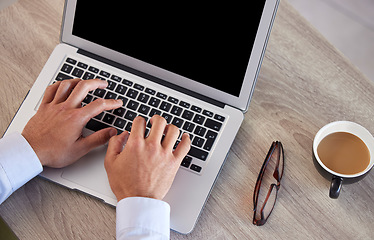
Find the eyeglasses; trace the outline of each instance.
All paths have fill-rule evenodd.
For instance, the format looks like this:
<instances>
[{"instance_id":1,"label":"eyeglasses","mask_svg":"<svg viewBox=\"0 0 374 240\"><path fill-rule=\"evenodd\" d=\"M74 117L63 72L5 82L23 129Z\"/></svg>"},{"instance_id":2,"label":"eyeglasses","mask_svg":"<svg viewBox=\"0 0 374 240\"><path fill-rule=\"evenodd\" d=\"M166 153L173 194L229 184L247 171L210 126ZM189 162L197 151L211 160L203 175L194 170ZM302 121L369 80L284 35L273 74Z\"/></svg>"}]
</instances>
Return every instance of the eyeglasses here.
<instances>
[{"instance_id":1,"label":"eyeglasses","mask_svg":"<svg viewBox=\"0 0 374 240\"><path fill-rule=\"evenodd\" d=\"M276 201L277 196L280 186L280 182L282 178L283 174L284 164L284 152L283 147L281 142L275 141L277 142L273 142L263 164L256 183L253 196L254 206L253 225L261 226L265 224L273 209Z\"/></svg>"}]
</instances>

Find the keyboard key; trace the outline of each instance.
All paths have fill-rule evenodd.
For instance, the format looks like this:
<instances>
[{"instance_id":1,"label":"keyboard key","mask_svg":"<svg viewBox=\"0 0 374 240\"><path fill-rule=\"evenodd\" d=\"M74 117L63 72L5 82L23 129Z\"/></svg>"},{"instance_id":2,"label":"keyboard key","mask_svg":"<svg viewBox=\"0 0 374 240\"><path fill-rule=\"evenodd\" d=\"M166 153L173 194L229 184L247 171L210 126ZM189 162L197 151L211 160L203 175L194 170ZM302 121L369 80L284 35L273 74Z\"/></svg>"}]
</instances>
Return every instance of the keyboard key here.
<instances>
[{"instance_id":1,"label":"keyboard key","mask_svg":"<svg viewBox=\"0 0 374 240\"><path fill-rule=\"evenodd\" d=\"M130 100L127 106L127 108L128 108L132 110L136 111L137 107L138 109L139 103L132 100Z\"/></svg>"},{"instance_id":2,"label":"keyboard key","mask_svg":"<svg viewBox=\"0 0 374 240\"><path fill-rule=\"evenodd\" d=\"M216 131L219 131L221 129L222 123L215 121L216 120L207 119L204 125L205 126Z\"/></svg>"},{"instance_id":3,"label":"keyboard key","mask_svg":"<svg viewBox=\"0 0 374 240\"><path fill-rule=\"evenodd\" d=\"M164 111L168 112L170 109L172 105L170 103L163 101L160 106L159 108Z\"/></svg>"},{"instance_id":4,"label":"keyboard key","mask_svg":"<svg viewBox=\"0 0 374 240\"><path fill-rule=\"evenodd\" d=\"M104 112L101 112L101 113L95 116L94 118L98 120L101 120L103 118L104 114Z\"/></svg>"},{"instance_id":5,"label":"keyboard key","mask_svg":"<svg viewBox=\"0 0 374 240\"><path fill-rule=\"evenodd\" d=\"M183 130L190 132L192 132L195 126L196 125L190 122L186 121L183 127Z\"/></svg>"},{"instance_id":6,"label":"keyboard key","mask_svg":"<svg viewBox=\"0 0 374 240\"><path fill-rule=\"evenodd\" d=\"M127 89L128 88L124 86L119 84L116 89L115 92L119 93L120 94L124 95Z\"/></svg>"},{"instance_id":7,"label":"keyboard key","mask_svg":"<svg viewBox=\"0 0 374 240\"><path fill-rule=\"evenodd\" d=\"M74 67L68 64L64 64L61 69L61 71L65 73L70 74L73 68Z\"/></svg>"},{"instance_id":8,"label":"keyboard key","mask_svg":"<svg viewBox=\"0 0 374 240\"><path fill-rule=\"evenodd\" d=\"M169 96L168 99L169 102L176 104L178 104L179 100L173 97Z\"/></svg>"},{"instance_id":9,"label":"keyboard key","mask_svg":"<svg viewBox=\"0 0 374 240\"><path fill-rule=\"evenodd\" d=\"M179 105L183 107L188 108L190 107L190 104L186 102L182 101L181 101Z\"/></svg>"},{"instance_id":10,"label":"keyboard key","mask_svg":"<svg viewBox=\"0 0 374 240\"><path fill-rule=\"evenodd\" d=\"M90 66L88 70L94 73L98 73L99 71L100 70L94 67Z\"/></svg>"},{"instance_id":11,"label":"keyboard key","mask_svg":"<svg viewBox=\"0 0 374 240\"><path fill-rule=\"evenodd\" d=\"M158 92L156 96L164 100L166 100L167 97L168 96L162 93Z\"/></svg>"},{"instance_id":12,"label":"keyboard key","mask_svg":"<svg viewBox=\"0 0 374 240\"><path fill-rule=\"evenodd\" d=\"M88 65L84 63L80 62L79 62L77 66L84 69L87 69Z\"/></svg>"},{"instance_id":13,"label":"keyboard key","mask_svg":"<svg viewBox=\"0 0 374 240\"><path fill-rule=\"evenodd\" d=\"M128 110L125 115L125 119L127 119L133 121L137 115L136 113L129 110Z\"/></svg>"},{"instance_id":14,"label":"keyboard key","mask_svg":"<svg viewBox=\"0 0 374 240\"><path fill-rule=\"evenodd\" d=\"M218 120L222 122L224 122L225 118L226 117L220 116L222 115L215 114L214 119Z\"/></svg>"},{"instance_id":15,"label":"keyboard key","mask_svg":"<svg viewBox=\"0 0 374 240\"><path fill-rule=\"evenodd\" d=\"M129 89L126 95L127 96L133 99L137 99L136 98L138 94L138 91L137 91L133 89Z\"/></svg>"},{"instance_id":16,"label":"keyboard key","mask_svg":"<svg viewBox=\"0 0 374 240\"><path fill-rule=\"evenodd\" d=\"M110 77L110 73L107 72L102 70L103 71L100 71L99 75L100 73L100 75L105 77L108 78Z\"/></svg>"},{"instance_id":17,"label":"keyboard key","mask_svg":"<svg viewBox=\"0 0 374 240\"><path fill-rule=\"evenodd\" d=\"M197 114L196 114L193 120L193 122L197 123L198 124L203 124L204 120L205 122L205 117L201 115Z\"/></svg>"},{"instance_id":18,"label":"keyboard key","mask_svg":"<svg viewBox=\"0 0 374 240\"><path fill-rule=\"evenodd\" d=\"M151 117L155 115L160 115L161 117L161 111L158 110L153 108L149 114L150 118Z\"/></svg>"},{"instance_id":19,"label":"keyboard key","mask_svg":"<svg viewBox=\"0 0 374 240\"><path fill-rule=\"evenodd\" d=\"M113 80L118 81L116 82L121 82L122 78L115 75L112 75L111 78Z\"/></svg>"},{"instance_id":20,"label":"keyboard key","mask_svg":"<svg viewBox=\"0 0 374 240\"><path fill-rule=\"evenodd\" d=\"M204 161L206 160L208 156L208 152L205 151L197 148L193 146L192 145L188 154L189 155L193 157L197 158Z\"/></svg>"},{"instance_id":21,"label":"keyboard key","mask_svg":"<svg viewBox=\"0 0 374 240\"><path fill-rule=\"evenodd\" d=\"M199 107L193 105L191 108L191 110L196 112L201 113L202 109Z\"/></svg>"},{"instance_id":22,"label":"keyboard key","mask_svg":"<svg viewBox=\"0 0 374 240\"><path fill-rule=\"evenodd\" d=\"M194 113L188 110L185 110L182 115L182 119L183 118L187 120L191 120L192 119L194 114L192 114Z\"/></svg>"},{"instance_id":23,"label":"keyboard key","mask_svg":"<svg viewBox=\"0 0 374 240\"><path fill-rule=\"evenodd\" d=\"M199 173L200 171L201 173L202 168L201 167L194 164L192 164L190 168L190 169Z\"/></svg>"},{"instance_id":24,"label":"keyboard key","mask_svg":"<svg viewBox=\"0 0 374 240\"><path fill-rule=\"evenodd\" d=\"M132 124L132 122L128 122L125 128L126 131L131 132Z\"/></svg>"},{"instance_id":25,"label":"keyboard key","mask_svg":"<svg viewBox=\"0 0 374 240\"><path fill-rule=\"evenodd\" d=\"M95 77L95 75L89 72L85 72L85 73L82 78L83 80L94 79Z\"/></svg>"},{"instance_id":26,"label":"keyboard key","mask_svg":"<svg viewBox=\"0 0 374 240\"><path fill-rule=\"evenodd\" d=\"M218 134L217 133L210 130L209 130L206 135L205 138L207 139L211 139L215 140Z\"/></svg>"},{"instance_id":27,"label":"keyboard key","mask_svg":"<svg viewBox=\"0 0 374 240\"><path fill-rule=\"evenodd\" d=\"M165 113L164 114L163 112L162 117L164 117L168 124L170 124L172 117L172 115Z\"/></svg>"},{"instance_id":28,"label":"keyboard key","mask_svg":"<svg viewBox=\"0 0 374 240\"><path fill-rule=\"evenodd\" d=\"M85 99L82 101L87 104L91 102L93 98L94 97L90 95L86 95Z\"/></svg>"},{"instance_id":29,"label":"keyboard key","mask_svg":"<svg viewBox=\"0 0 374 240\"><path fill-rule=\"evenodd\" d=\"M151 97L151 98L148 104L156 108L158 107L161 101L158 99L154 97Z\"/></svg>"},{"instance_id":30,"label":"keyboard key","mask_svg":"<svg viewBox=\"0 0 374 240\"><path fill-rule=\"evenodd\" d=\"M192 158L189 156L185 156L183 160L182 161L181 166L188 168L189 168L190 165L192 161Z\"/></svg>"},{"instance_id":31,"label":"keyboard key","mask_svg":"<svg viewBox=\"0 0 374 240\"><path fill-rule=\"evenodd\" d=\"M100 122L94 119L92 119L86 124L86 128L91 130L94 131L98 131L105 128L111 127L110 125Z\"/></svg>"},{"instance_id":32,"label":"keyboard key","mask_svg":"<svg viewBox=\"0 0 374 240\"><path fill-rule=\"evenodd\" d=\"M66 62L74 65L78 62L76 60L71 58L67 58L66 61Z\"/></svg>"},{"instance_id":33,"label":"keyboard key","mask_svg":"<svg viewBox=\"0 0 374 240\"><path fill-rule=\"evenodd\" d=\"M206 131L206 129L200 126L197 126L194 132L196 134L200 136L204 136L204 135Z\"/></svg>"},{"instance_id":34,"label":"keyboard key","mask_svg":"<svg viewBox=\"0 0 374 240\"><path fill-rule=\"evenodd\" d=\"M97 89L94 91L94 95L99 97L102 98L103 98L106 92L106 90L102 89Z\"/></svg>"},{"instance_id":35,"label":"keyboard key","mask_svg":"<svg viewBox=\"0 0 374 240\"><path fill-rule=\"evenodd\" d=\"M144 90L144 86L137 84L135 84L134 87L136 89L142 91Z\"/></svg>"},{"instance_id":36,"label":"keyboard key","mask_svg":"<svg viewBox=\"0 0 374 240\"><path fill-rule=\"evenodd\" d=\"M84 71L83 70L78 68L74 68L73 73L72 71L72 75L78 78L80 78L83 74Z\"/></svg>"},{"instance_id":37,"label":"keyboard key","mask_svg":"<svg viewBox=\"0 0 374 240\"><path fill-rule=\"evenodd\" d=\"M124 114L126 110L123 108L119 108L117 109L116 109L113 111L113 115L114 114L117 116L122 117Z\"/></svg>"},{"instance_id":38,"label":"keyboard key","mask_svg":"<svg viewBox=\"0 0 374 240\"><path fill-rule=\"evenodd\" d=\"M58 74L55 79L55 80L60 81L62 81L67 79L71 79L73 78L67 75L62 73L58 73Z\"/></svg>"},{"instance_id":39,"label":"keyboard key","mask_svg":"<svg viewBox=\"0 0 374 240\"><path fill-rule=\"evenodd\" d=\"M152 89L148 88L146 88L145 92L152 95L155 95L156 91Z\"/></svg>"},{"instance_id":40,"label":"keyboard key","mask_svg":"<svg viewBox=\"0 0 374 240\"><path fill-rule=\"evenodd\" d=\"M147 103L148 102L149 96L143 93L140 93L138 99L137 100L143 103Z\"/></svg>"},{"instance_id":41,"label":"keyboard key","mask_svg":"<svg viewBox=\"0 0 374 240\"><path fill-rule=\"evenodd\" d=\"M119 127L117 128L123 129L126 123L126 120L119 118L117 118L114 124L114 126Z\"/></svg>"},{"instance_id":42,"label":"keyboard key","mask_svg":"<svg viewBox=\"0 0 374 240\"><path fill-rule=\"evenodd\" d=\"M111 124L114 122L115 116L111 114L107 113L102 120L103 121L106 123Z\"/></svg>"},{"instance_id":43,"label":"keyboard key","mask_svg":"<svg viewBox=\"0 0 374 240\"><path fill-rule=\"evenodd\" d=\"M134 83L126 79L123 79L122 83L124 83L126 85L131 87L133 84Z\"/></svg>"},{"instance_id":44,"label":"keyboard key","mask_svg":"<svg viewBox=\"0 0 374 240\"><path fill-rule=\"evenodd\" d=\"M177 116L180 116L182 112L183 109L182 108L177 106L173 106L172 111L171 109L171 113Z\"/></svg>"},{"instance_id":45,"label":"keyboard key","mask_svg":"<svg viewBox=\"0 0 374 240\"><path fill-rule=\"evenodd\" d=\"M123 103L123 106L126 106L128 99L122 96L118 96L117 99L121 99Z\"/></svg>"},{"instance_id":46,"label":"keyboard key","mask_svg":"<svg viewBox=\"0 0 374 240\"><path fill-rule=\"evenodd\" d=\"M107 81L108 83L107 89L112 90L114 90L117 84L114 82L109 80Z\"/></svg>"},{"instance_id":47,"label":"keyboard key","mask_svg":"<svg viewBox=\"0 0 374 240\"><path fill-rule=\"evenodd\" d=\"M203 111L203 115L205 115L209 117L213 117L213 113L211 111L205 110Z\"/></svg>"},{"instance_id":48,"label":"keyboard key","mask_svg":"<svg viewBox=\"0 0 374 240\"><path fill-rule=\"evenodd\" d=\"M204 149L208 151L209 151L211 150L214 143L215 139L209 138L206 140L206 142L203 148Z\"/></svg>"},{"instance_id":49,"label":"keyboard key","mask_svg":"<svg viewBox=\"0 0 374 240\"><path fill-rule=\"evenodd\" d=\"M172 124L178 127L179 128L181 128L183 124L184 121L182 119L175 117L174 118L172 122Z\"/></svg>"},{"instance_id":50,"label":"keyboard key","mask_svg":"<svg viewBox=\"0 0 374 240\"><path fill-rule=\"evenodd\" d=\"M195 136L192 142L192 145L199 147L202 147L204 143L204 139L199 137Z\"/></svg>"},{"instance_id":51,"label":"keyboard key","mask_svg":"<svg viewBox=\"0 0 374 240\"><path fill-rule=\"evenodd\" d=\"M142 105L139 107L138 112L142 114L147 115L150 110L150 107L142 104Z\"/></svg>"},{"instance_id":52,"label":"keyboard key","mask_svg":"<svg viewBox=\"0 0 374 240\"><path fill-rule=\"evenodd\" d=\"M105 99L116 99L117 98L117 94L110 92L109 92L105 95Z\"/></svg>"}]
</instances>

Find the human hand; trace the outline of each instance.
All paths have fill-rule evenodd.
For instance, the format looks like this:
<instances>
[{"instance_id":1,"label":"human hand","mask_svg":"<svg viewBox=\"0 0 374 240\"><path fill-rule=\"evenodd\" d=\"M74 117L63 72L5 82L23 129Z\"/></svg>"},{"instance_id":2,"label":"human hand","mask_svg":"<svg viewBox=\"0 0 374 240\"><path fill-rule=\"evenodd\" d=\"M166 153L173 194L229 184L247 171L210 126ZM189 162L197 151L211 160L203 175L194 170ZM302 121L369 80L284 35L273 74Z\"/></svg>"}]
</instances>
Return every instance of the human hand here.
<instances>
[{"instance_id":1,"label":"human hand","mask_svg":"<svg viewBox=\"0 0 374 240\"><path fill-rule=\"evenodd\" d=\"M104 99L98 99L81 108L81 103L90 90L107 87L108 82L96 79L91 80L72 79L54 83L47 88L43 99L37 112L29 121L23 130L22 134L34 150L43 166L58 168L64 167L71 164L86 154L94 148L104 144L113 136L118 132L113 128L103 129L87 137L82 137L82 130L89 120L103 111L118 108L122 106L122 100Z\"/></svg>"},{"instance_id":2,"label":"human hand","mask_svg":"<svg viewBox=\"0 0 374 240\"><path fill-rule=\"evenodd\" d=\"M154 115L150 120L152 125L149 136L145 138L146 123L143 117L138 116L133 122L132 128L130 137L128 132L123 132L121 135L115 136L110 139L104 164L108 175L110 186L118 201L127 197L146 197L158 199L162 200L169 190L179 167L183 159L190 149L191 142L188 134L184 134L181 141L173 153L173 148L179 135L179 129L173 125L167 125L166 120L160 116ZM166 135L161 143L161 141L164 133Z\"/></svg>"}]
</instances>

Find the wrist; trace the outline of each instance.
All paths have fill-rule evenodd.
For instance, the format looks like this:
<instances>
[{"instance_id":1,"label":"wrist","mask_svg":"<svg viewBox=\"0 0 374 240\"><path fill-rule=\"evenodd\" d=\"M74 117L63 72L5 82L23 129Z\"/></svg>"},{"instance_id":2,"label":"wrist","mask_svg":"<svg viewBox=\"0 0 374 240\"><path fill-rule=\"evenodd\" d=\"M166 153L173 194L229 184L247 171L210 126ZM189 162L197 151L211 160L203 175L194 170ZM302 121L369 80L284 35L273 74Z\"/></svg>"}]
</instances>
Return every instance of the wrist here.
<instances>
[{"instance_id":1,"label":"wrist","mask_svg":"<svg viewBox=\"0 0 374 240\"><path fill-rule=\"evenodd\" d=\"M42 166L46 166L46 162L41 150L37 143L34 141L33 141L32 137L28 136L28 134L23 132L21 134L23 137L28 143L33 150L37 157L39 161Z\"/></svg>"}]
</instances>

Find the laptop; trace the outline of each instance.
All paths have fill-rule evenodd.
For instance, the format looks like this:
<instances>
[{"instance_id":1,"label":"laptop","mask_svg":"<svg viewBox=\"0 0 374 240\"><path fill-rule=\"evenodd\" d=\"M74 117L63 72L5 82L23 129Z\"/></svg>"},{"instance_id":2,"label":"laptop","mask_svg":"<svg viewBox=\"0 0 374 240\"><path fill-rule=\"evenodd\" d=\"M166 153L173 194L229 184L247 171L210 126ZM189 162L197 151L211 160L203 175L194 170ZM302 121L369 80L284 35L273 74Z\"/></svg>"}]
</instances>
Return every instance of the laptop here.
<instances>
[{"instance_id":1,"label":"laptop","mask_svg":"<svg viewBox=\"0 0 374 240\"><path fill-rule=\"evenodd\" d=\"M247 3L200 4L196 2L187 2L175 4L132 2L111 3L100 1L66 0L61 35L61 42L54 50L12 121L5 134L22 131L27 122L36 112L47 86L57 81L74 78L89 79L98 78L109 83L107 89L91 91L82 102L82 107L99 98L123 99L123 108L103 112L89 121L82 133L87 136L100 129L110 126L115 127L119 133L131 130L132 120L139 115L143 116L148 122L154 114L162 115L169 123L179 127L181 133L188 132L192 140L191 149L183 161L170 190L164 200L171 205L171 229L180 233L186 234L192 231L206 202L242 122L253 92L278 4L280 0L265 0ZM62 169L45 168L39 176L72 189L86 193L114 206L118 203L110 188L104 166L104 158L107 146L102 146L92 151L75 164Z\"/></svg>"}]
</instances>

